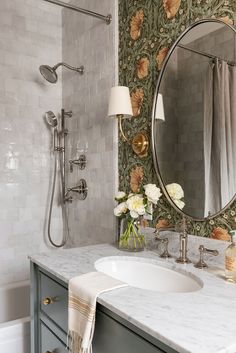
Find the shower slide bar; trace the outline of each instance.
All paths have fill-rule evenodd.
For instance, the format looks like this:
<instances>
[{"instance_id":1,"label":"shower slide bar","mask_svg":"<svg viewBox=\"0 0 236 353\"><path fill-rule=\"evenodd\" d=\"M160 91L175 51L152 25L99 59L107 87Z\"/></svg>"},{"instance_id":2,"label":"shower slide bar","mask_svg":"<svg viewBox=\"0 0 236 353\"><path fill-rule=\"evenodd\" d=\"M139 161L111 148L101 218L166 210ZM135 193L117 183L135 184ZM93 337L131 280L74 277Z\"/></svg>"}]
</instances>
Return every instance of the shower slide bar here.
<instances>
[{"instance_id":1,"label":"shower slide bar","mask_svg":"<svg viewBox=\"0 0 236 353\"><path fill-rule=\"evenodd\" d=\"M109 14L106 16L100 14L92 11L77 7L77 6L65 3L65 2L58 0L43 0L45 1L63 7L79 12L90 16L98 18L104 21L109 25L110 24L112 20L112 16Z\"/></svg>"}]
</instances>

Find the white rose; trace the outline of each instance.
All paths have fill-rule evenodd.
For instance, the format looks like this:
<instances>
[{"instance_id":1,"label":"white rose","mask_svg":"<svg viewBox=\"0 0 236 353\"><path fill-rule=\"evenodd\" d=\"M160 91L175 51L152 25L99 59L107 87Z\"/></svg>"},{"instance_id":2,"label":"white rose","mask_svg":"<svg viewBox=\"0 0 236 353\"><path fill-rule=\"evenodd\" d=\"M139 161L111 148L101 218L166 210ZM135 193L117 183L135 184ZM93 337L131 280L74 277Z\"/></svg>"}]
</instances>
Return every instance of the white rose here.
<instances>
[{"instance_id":1,"label":"white rose","mask_svg":"<svg viewBox=\"0 0 236 353\"><path fill-rule=\"evenodd\" d=\"M157 204L157 202L160 198L162 195L160 188L159 188L154 184L148 184L144 186L145 193L148 199L148 201L152 202L153 204Z\"/></svg>"},{"instance_id":2,"label":"white rose","mask_svg":"<svg viewBox=\"0 0 236 353\"><path fill-rule=\"evenodd\" d=\"M141 215L144 215L145 213L145 209L143 201L143 198L138 195L134 195L134 196L129 197L126 203L127 204L127 208L130 210L130 214L132 218L137 218Z\"/></svg>"},{"instance_id":3,"label":"white rose","mask_svg":"<svg viewBox=\"0 0 236 353\"><path fill-rule=\"evenodd\" d=\"M119 217L123 214L125 214L127 210L127 206L126 202L123 202L121 203L115 207L114 211L114 215L118 217Z\"/></svg>"},{"instance_id":4,"label":"white rose","mask_svg":"<svg viewBox=\"0 0 236 353\"><path fill-rule=\"evenodd\" d=\"M173 202L177 205L178 208L182 210L184 208L185 204L182 200L174 199L173 198Z\"/></svg>"},{"instance_id":5,"label":"white rose","mask_svg":"<svg viewBox=\"0 0 236 353\"><path fill-rule=\"evenodd\" d=\"M117 193L115 197L116 200L118 201L122 199L126 196L126 193L122 191L121 191L117 192Z\"/></svg>"},{"instance_id":6,"label":"white rose","mask_svg":"<svg viewBox=\"0 0 236 353\"><path fill-rule=\"evenodd\" d=\"M179 200L183 198L184 196L184 192L182 188L179 184L175 183L170 184L166 185L166 189L169 195L172 199Z\"/></svg>"}]
</instances>

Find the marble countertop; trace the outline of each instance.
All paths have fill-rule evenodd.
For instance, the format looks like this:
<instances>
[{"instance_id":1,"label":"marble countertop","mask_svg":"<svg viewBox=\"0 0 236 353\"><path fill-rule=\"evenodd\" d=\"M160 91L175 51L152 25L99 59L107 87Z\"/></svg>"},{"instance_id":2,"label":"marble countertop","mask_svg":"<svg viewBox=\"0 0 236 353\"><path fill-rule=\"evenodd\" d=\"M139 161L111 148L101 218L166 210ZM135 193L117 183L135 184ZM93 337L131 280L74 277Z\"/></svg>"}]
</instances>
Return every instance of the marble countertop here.
<instances>
[{"instance_id":1,"label":"marble countertop","mask_svg":"<svg viewBox=\"0 0 236 353\"><path fill-rule=\"evenodd\" d=\"M155 338L181 353L236 353L236 284L228 283L221 278L208 272L194 268L193 264L183 265L175 263L174 259L161 260L157 254L151 251L145 251L138 253L131 253L123 252L111 245L103 244L84 247L54 251L34 255L30 257L32 261L66 283L73 277L95 270L94 265L95 261L105 256L132 256L140 258L148 258L160 265L167 261L173 269L190 272L199 278L204 284L203 288L198 291L189 293L162 293L131 287L126 287L101 294L97 300L101 304Z\"/></svg>"}]
</instances>

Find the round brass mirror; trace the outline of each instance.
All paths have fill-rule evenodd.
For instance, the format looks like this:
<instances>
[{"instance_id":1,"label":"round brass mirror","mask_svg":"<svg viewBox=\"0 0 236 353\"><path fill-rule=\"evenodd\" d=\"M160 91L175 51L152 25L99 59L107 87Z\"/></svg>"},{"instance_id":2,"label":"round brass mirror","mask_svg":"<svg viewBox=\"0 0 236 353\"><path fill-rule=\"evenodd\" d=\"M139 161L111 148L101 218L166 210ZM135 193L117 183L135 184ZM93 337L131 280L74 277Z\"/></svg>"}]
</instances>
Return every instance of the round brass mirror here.
<instances>
[{"instance_id":1,"label":"round brass mirror","mask_svg":"<svg viewBox=\"0 0 236 353\"><path fill-rule=\"evenodd\" d=\"M154 163L159 180L164 193L174 208L181 213L185 214L196 220L202 220L215 216L224 210L235 199L236 189L236 49L236 30L231 26L219 20L211 19L196 22L180 36L169 51L164 63L158 79L153 106L152 121L152 144Z\"/></svg>"}]
</instances>

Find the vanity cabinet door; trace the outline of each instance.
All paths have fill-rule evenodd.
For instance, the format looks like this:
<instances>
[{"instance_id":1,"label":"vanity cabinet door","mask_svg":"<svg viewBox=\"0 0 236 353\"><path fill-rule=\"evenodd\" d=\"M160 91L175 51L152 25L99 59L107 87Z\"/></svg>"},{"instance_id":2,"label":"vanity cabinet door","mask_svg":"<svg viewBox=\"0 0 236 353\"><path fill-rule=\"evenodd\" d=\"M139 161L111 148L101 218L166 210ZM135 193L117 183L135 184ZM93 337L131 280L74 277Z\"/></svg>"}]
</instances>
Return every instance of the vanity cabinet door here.
<instances>
[{"instance_id":1,"label":"vanity cabinet door","mask_svg":"<svg viewBox=\"0 0 236 353\"><path fill-rule=\"evenodd\" d=\"M95 334L93 342L93 353L164 353L164 352L141 337L119 323L104 313L98 310L96 315L96 319Z\"/></svg>"},{"instance_id":2,"label":"vanity cabinet door","mask_svg":"<svg viewBox=\"0 0 236 353\"><path fill-rule=\"evenodd\" d=\"M39 275L39 279L40 283L39 287L40 295L39 293L40 303L40 308L41 312L45 314L56 324L65 332L67 333L68 329L68 290L64 287L52 279L40 272Z\"/></svg>"},{"instance_id":3,"label":"vanity cabinet door","mask_svg":"<svg viewBox=\"0 0 236 353\"><path fill-rule=\"evenodd\" d=\"M40 353L68 353L68 352L64 343L61 342L41 321L40 326Z\"/></svg>"}]
</instances>

